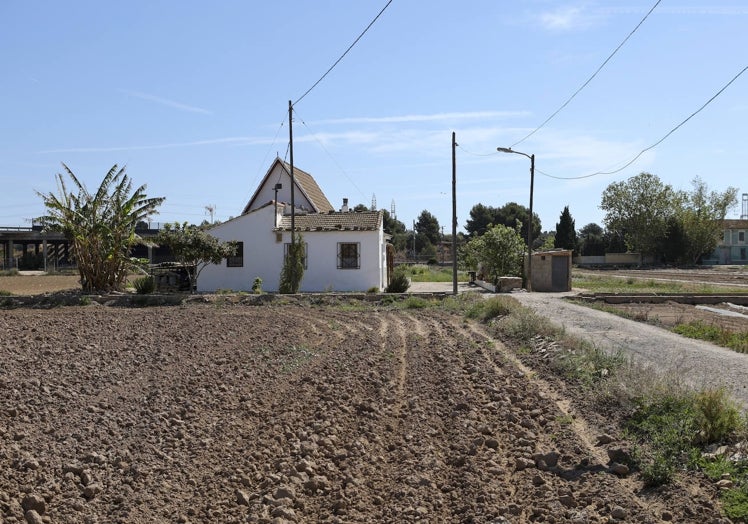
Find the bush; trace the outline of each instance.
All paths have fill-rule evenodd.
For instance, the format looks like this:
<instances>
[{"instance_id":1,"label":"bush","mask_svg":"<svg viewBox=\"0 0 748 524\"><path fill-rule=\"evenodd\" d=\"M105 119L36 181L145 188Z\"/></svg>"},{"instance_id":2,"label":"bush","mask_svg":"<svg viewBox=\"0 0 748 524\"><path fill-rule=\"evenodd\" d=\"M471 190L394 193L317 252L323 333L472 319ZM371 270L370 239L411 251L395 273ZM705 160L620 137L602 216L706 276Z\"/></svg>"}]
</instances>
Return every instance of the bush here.
<instances>
[{"instance_id":1,"label":"bush","mask_svg":"<svg viewBox=\"0 0 748 524\"><path fill-rule=\"evenodd\" d=\"M397 268L394 273L389 284L385 290L386 293L404 293L409 289L410 285L410 281L407 275L407 269L403 270L404 269Z\"/></svg>"},{"instance_id":2,"label":"bush","mask_svg":"<svg viewBox=\"0 0 748 524\"><path fill-rule=\"evenodd\" d=\"M263 281L260 277L256 277L253 282L252 287L252 292L255 294L262 294L262 285Z\"/></svg>"},{"instance_id":3,"label":"bush","mask_svg":"<svg viewBox=\"0 0 748 524\"><path fill-rule=\"evenodd\" d=\"M133 286L135 289L137 294L141 294L141 295L154 293L155 289L155 279L151 276L145 276L138 278L133 282Z\"/></svg>"},{"instance_id":4,"label":"bush","mask_svg":"<svg viewBox=\"0 0 748 524\"><path fill-rule=\"evenodd\" d=\"M698 393L696 397L697 422L699 429L698 440L705 444L721 442L740 428L741 424L740 413L735 403L729 397L723 387L716 389L706 389Z\"/></svg>"}]
</instances>

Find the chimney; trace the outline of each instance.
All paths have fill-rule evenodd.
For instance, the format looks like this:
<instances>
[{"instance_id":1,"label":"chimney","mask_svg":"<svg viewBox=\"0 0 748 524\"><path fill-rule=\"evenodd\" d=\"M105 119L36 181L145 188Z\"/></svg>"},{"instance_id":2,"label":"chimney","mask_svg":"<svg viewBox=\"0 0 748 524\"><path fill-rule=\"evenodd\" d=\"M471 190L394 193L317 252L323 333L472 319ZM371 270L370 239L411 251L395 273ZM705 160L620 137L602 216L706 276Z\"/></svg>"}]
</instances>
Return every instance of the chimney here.
<instances>
[{"instance_id":1,"label":"chimney","mask_svg":"<svg viewBox=\"0 0 748 524\"><path fill-rule=\"evenodd\" d=\"M341 208L341 212L345 213L349 211L348 204L348 198L343 198L343 204Z\"/></svg>"}]
</instances>

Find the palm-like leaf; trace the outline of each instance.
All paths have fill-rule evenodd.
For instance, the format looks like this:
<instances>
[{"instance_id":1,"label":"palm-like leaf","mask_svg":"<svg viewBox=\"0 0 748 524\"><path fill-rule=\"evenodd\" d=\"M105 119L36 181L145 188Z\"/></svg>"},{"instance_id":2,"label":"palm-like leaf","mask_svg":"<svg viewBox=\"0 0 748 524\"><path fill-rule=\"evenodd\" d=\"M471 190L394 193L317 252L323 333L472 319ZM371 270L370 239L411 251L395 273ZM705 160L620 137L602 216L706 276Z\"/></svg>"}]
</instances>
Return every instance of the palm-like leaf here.
<instances>
[{"instance_id":1,"label":"palm-like leaf","mask_svg":"<svg viewBox=\"0 0 748 524\"><path fill-rule=\"evenodd\" d=\"M64 170L73 183L75 192L69 192L62 174L56 175L58 193L38 194L43 200L48 212L41 220L43 227L62 231L71 243L72 253L77 263L83 287L86 292L119 290L123 286L129 267L129 249L141 240L135 233L136 223L154 214L165 198L147 198L145 194L145 184L132 193L132 182L123 168L114 165L107 173L94 194L89 193L86 187L64 163Z\"/></svg>"}]
</instances>

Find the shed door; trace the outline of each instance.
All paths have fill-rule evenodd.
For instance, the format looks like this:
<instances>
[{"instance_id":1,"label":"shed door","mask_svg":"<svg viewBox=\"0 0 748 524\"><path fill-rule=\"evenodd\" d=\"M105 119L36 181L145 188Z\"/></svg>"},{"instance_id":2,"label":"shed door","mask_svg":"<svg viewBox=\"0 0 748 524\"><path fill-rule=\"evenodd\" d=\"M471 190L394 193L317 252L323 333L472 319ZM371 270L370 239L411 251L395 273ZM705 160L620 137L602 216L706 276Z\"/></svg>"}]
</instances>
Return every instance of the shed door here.
<instances>
[{"instance_id":1,"label":"shed door","mask_svg":"<svg viewBox=\"0 0 748 524\"><path fill-rule=\"evenodd\" d=\"M552 276L551 287L553 292L569 291L568 287L569 277L569 258L564 256L552 256Z\"/></svg>"}]
</instances>

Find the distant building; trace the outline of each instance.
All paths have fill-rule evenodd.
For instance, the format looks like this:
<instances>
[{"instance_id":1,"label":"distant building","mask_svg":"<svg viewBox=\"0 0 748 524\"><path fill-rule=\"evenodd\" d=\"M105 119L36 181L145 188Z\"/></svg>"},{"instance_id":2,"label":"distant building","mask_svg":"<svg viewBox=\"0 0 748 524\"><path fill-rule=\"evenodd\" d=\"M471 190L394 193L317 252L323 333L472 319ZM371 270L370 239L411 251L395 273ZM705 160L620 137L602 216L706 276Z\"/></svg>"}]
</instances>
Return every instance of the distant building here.
<instances>
[{"instance_id":1,"label":"distant building","mask_svg":"<svg viewBox=\"0 0 748 524\"><path fill-rule=\"evenodd\" d=\"M729 264L744 265L748 264L748 219L726 219L724 222L724 228L722 237L715 251L709 256L703 259L703 264Z\"/></svg>"}]
</instances>

